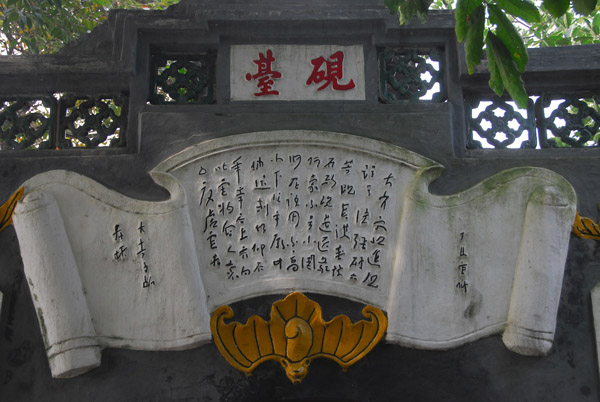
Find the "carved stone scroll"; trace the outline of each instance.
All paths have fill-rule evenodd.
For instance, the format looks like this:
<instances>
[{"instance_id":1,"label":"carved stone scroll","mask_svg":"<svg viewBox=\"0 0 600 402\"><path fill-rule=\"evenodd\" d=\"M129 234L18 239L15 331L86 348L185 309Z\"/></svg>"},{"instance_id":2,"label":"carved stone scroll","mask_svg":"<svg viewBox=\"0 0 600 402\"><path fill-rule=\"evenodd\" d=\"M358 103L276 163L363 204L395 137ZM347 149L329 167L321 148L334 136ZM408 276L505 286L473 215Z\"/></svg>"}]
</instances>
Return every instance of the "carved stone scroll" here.
<instances>
[{"instance_id":1,"label":"carved stone scroll","mask_svg":"<svg viewBox=\"0 0 600 402\"><path fill-rule=\"evenodd\" d=\"M154 350L175 350L195 347L210 340L209 318L186 205L185 192L171 177L156 172L154 179L170 191L173 198L164 202L152 203L127 198L75 173L64 171L52 171L37 176L25 183L26 196L16 210L14 221L18 234L26 274L45 343L53 377L72 377L100 365L100 348L109 347Z\"/></svg>"},{"instance_id":2,"label":"carved stone scroll","mask_svg":"<svg viewBox=\"0 0 600 402\"><path fill-rule=\"evenodd\" d=\"M150 174L172 194L167 202L146 202L125 197L73 172L48 171L25 182L25 197L16 210L14 219L27 276L55 377L75 375L99 364L99 349L109 346L151 350L184 349L209 341L209 313L219 306L261 295L306 291L353 299L386 311L389 323L385 340L412 347L438 349L454 347L499 332L508 348L524 355L543 355L552 345L565 260L576 202L572 187L559 175L540 168L519 168L503 171L460 193L440 196L429 193L428 186L442 172L442 166L415 153L379 141L337 133L309 131L271 131L231 136L202 142L163 161Z\"/></svg>"},{"instance_id":3,"label":"carved stone scroll","mask_svg":"<svg viewBox=\"0 0 600 402\"><path fill-rule=\"evenodd\" d=\"M517 168L501 172L464 192L446 196L434 196L427 191L427 184L432 177L422 181L416 180L404 201L397 252L399 257L391 292L388 314L390 322L387 339L409 346L439 349L457 346L490 334L504 331L503 341L508 348L521 354L542 355L547 353L552 343L571 226L575 213L575 195L570 185L558 175L547 170L534 168Z\"/></svg>"}]
</instances>

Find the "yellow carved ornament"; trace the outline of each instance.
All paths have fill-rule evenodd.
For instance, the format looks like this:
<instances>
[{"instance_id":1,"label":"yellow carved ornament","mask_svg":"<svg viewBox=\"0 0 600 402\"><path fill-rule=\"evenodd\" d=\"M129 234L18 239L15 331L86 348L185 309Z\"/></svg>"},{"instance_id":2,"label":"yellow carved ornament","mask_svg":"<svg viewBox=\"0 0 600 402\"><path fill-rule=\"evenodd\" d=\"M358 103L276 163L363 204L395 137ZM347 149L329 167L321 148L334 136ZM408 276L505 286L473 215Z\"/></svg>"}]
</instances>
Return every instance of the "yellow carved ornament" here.
<instances>
[{"instance_id":1,"label":"yellow carved ornament","mask_svg":"<svg viewBox=\"0 0 600 402\"><path fill-rule=\"evenodd\" d=\"M24 192L24 188L20 188L18 191L13 194L9 200L0 207L0 231L4 230L8 226L12 224L12 217L16 206L18 201L23 197Z\"/></svg>"},{"instance_id":2,"label":"yellow carved ornament","mask_svg":"<svg viewBox=\"0 0 600 402\"><path fill-rule=\"evenodd\" d=\"M309 363L316 358L328 358L337 362L344 370L365 356L382 338L387 328L387 318L381 310L373 306L365 306L361 312L369 321L362 320L353 324L347 316L340 314L327 323L323 320L321 306L297 291L272 304L270 321L266 322L259 316L251 316L245 325L238 322L225 323L225 319L234 318L233 310L228 306L220 306L211 316L211 329L214 341L220 352L232 366L248 374L264 361L271 360L279 361L291 381L298 384L306 376Z\"/></svg>"},{"instance_id":3,"label":"yellow carved ornament","mask_svg":"<svg viewBox=\"0 0 600 402\"><path fill-rule=\"evenodd\" d=\"M600 226L594 222L589 218L584 217L580 216L578 211L577 211L573 228L573 233L577 236L586 239L591 239L600 240Z\"/></svg>"}]
</instances>

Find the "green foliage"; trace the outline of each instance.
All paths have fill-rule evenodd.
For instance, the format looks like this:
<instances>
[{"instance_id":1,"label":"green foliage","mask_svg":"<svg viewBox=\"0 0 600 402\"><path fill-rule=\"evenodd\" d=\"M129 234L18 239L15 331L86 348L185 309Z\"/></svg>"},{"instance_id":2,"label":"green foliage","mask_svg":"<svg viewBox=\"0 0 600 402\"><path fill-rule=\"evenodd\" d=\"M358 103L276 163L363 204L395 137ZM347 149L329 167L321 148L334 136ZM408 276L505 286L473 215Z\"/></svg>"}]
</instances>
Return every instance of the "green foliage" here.
<instances>
[{"instance_id":1,"label":"green foliage","mask_svg":"<svg viewBox=\"0 0 600 402\"><path fill-rule=\"evenodd\" d=\"M489 86L498 96L502 96L504 89L504 85L502 75L497 63L494 52L490 52L490 45L488 44L487 54L488 62L488 70L490 74ZM488 43L491 39L489 36L487 40Z\"/></svg>"},{"instance_id":2,"label":"green foliage","mask_svg":"<svg viewBox=\"0 0 600 402\"><path fill-rule=\"evenodd\" d=\"M519 33L508 18L499 7L493 4L488 4L489 17L490 23L496 26L496 34L509 52L511 57L517 65L521 73L524 72L528 59L527 51L524 43Z\"/></svg>"},{"instance_id":3,"label":"green foliage","mask_svg":"<svg viewBox=\"0 0 600 402\"><path fill-rule=\"evenodd\" d=\"M598 0L573 0L573 7L576 12L583 15L588 15L594 11L596 7L597 1Z\"/></svg>"},{"instance_id":4,"label":"green foliage","mask_svg":"<svg viewBox=\"0 0 600 402\"><path fill-rule=\"evenodd\" d=\"M542 3L542 7L550 13L553 17L558 18L562 16L568 9L570 4L570 0L544 0Z\"/></svg>"},{"instance_id":5,"label":"green foliage","mask_svg":"<svg viewBox=\"0 0 600 402\"><path fill-rule=\"evenodd\" d=\"M569 10L557 20L546 13L542 14L540 22L529 24L517 20L517 28L522 35L526 45L529 47L564 46L600 43L600 13L598 8L588 16L577 15L573 10Z\"/></svg>"},{"instance_id":6,"label":"green foliage","mask_svg":"<svg viewBox=\"0 0 600 402\"><path fill-rule=\"evenodd\" d=\"M456 0L455 13L455 30L458 42L464 42L466 64L469 74L474 74L476 64L480 64L483 54L484 42L487 50L487 65L490 76L489 86L500 97L506 90L519 107L526 108L528 97L521 76L528 61L527 47L600 43L600 14L597 0L572 0L572 10L570 0L542 0L541 7L528 0ZM401 22L408 21L413 17L413 13L406 14L402 4L403 0L384 0L391 11L403 14L400 18ZM451 0L434 0L429 8L440 9L452 9Z\"/></svg>"},{"instance_id":7,"label":"green foliage","mask_svg":"<svg viewBox=\"0 0 600 402\"><path fill-rule=\"evenodd\" d=\"M455 32L460 43L465 40L468 29L469 23L471 20L471 16L478 7L482 4L482 0L458 0L457 5L455 10L456 20Z\"/></svg>"},{"instance_id":8,"label":"green foliage","mask_svg":"<svg viewBox=\"0 0 600 402\"><path fill-rule=\"evenodd\" d=\"M45 53L54 52L67 43L90 31L97 25L105 20L110 8L162 9L180 0L174 0L138 1L134 0L0 0L0 54Z\"/></svg>"},{"instance_id":9,"label":"green foliage","mask_svg":"<svg viewBox=\"0 0 600 402\"><path fill-rule=\"evenodd\" d=\"M539 11L537 7L532 3L526 0L497 0L496 4L507 13L524 21L531 23L538 22L542 19Z\"/></svg>"},{"instance_id":10,"label":"green foliage","mask_svg":"<svg viewBox=\"0 0 600 402\"><path fill-rule=\"evenodd\" d=\"M427 14L433 0L383 0L386 6L392 14L395 14L398 9L399 13L400 24L408 23L415 15L423 22L427 17Z\"/></svg>"},{"instance_id":11,"label":"green foliage","mask_svg":"<svg viewBox=\"0 0 600 402\"><path fill-rule=\"evenodd\" d=\"M514 60L502 39L490 32L486 36L486 40L488 60L488 68L490 72L490 85L500 97L504 91L500 89L500 82L518 106L523 109L527 108L528 97L525 91L523 83L521 79L520 72L516 68Z\"/></svg>"},{"instance_id":12,"label":"green foliage","mask_svg":"<svg viewBox=\"0 0 600 402\"><path fill-rule=\"evenodd\" d=\"M485 9L483 5L479 5L471 14L467 14L469 18L465 21L467 26L465 40L465 51L467 67L470 74L473 74L475 65L480 64L483 54L483 36L485 25Z\"/></svg>"}]
</instances>

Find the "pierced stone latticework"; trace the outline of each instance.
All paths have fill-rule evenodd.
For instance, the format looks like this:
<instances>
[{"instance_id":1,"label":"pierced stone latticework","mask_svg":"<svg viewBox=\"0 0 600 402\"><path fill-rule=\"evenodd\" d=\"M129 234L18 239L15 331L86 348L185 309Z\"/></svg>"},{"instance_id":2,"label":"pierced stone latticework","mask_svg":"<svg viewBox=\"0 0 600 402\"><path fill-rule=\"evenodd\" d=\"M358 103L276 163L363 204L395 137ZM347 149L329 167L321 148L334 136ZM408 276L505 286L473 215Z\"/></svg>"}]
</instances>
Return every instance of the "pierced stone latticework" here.
<instances>
[{"instance_id":1,"label":"pierced stone latticework","mask_svg":"<svg viewBox=\"0 0 600 402\"><path fill-rule=\"evenodd\" d=\"M55 115L54 115L56 100L50 97L41 97L39 98L10 98L0 99L0 150L17 150L41 148L52 148L54 141L54 130Z\"/></svg>"},{"instance_id":2,"label":"pierced stone latticework","mask_svg":"<svg viewBox=\"0 0 600 402\"><path fill-rule=\"evenodd\" d=\"M64 136L58 140L58 148L64 148L81 147L85 148L108 147L119 147L125 145L124 128L126 123L124 110L127 106L126 96L100 97L79 97L68 94L60 98L60 122L61 132Z\"/></svg>"},{"instance_id":3,"label":"pierced stone latticework","mask_svg":"<svg viewBox=\"0 0 600 402\"><path fill-rule=\"evenodd\" d=\"M552 148L598 148L600 140L600 107L595 98L588 98L574 94L562 94L555 93L529 97L527 109L518 109L513 102L494 97L483 98L479 97L465 100L468 126L467 141L467 149L492 148L498 149L515 148L547 149Z\"/></svg>"},{"instance_id":4,"label":"pierced stone latticework","mask_svg":"<svg viewBox=\"0 0 600 402\"><path fill-rule=\"evenodd\" d=\"M208 54L192 56L186 55L168 56L164 54L155 54L152 59L152 68L153 74L150 104L209 104L215 101L215 88L214 70L215 58L213 54Z\"/></svg>"},{"instance_id":5,"label":"pierced stone latticework","mask_svg":"<svg viewBox=\"0 0 600 402\"><path fill-rule=\"evenodd\" d=\"M532 100L529 100L525 117L518 111L509 102L499 99L493 101L474 117L474 111L481 109L482 101L478 100L467 101L467 114L472 117L468 120L469 126L467 147L471 149L476 149L484 147L480 140L486 140L485 147L490 147L501 149L506 148L520 141L520 148L536 148L537 143L534 114L534 104Z\"/></svg>"},{"instance_id":6,"label":"pierced stone latticework","mask_svg":"<svg viewBox=\"0 0 600 402\"><path fill-rule=\"evenodd\" d=\"M436 49L385 49L379 52L380 88L380 98L383 103L416 102L423 101L442 102L446 100L446 92L443 78L442 53Z\"/></svg>"},{"instance_id":7,"label":"pierced stone latticework","mask_svg":"<svg viewBox=\"0 0 600 402\"><path fill-rule=\"evenodd\" d=\"M600 114L597 109L598 105L594 99L583 99L577 96L560 94L546 95L539 98L536 103L536 114L538 118L538 125L541 147L573 147L577 148L586 147L597 147L600 139Z\"/></svg>"}]
</instances>

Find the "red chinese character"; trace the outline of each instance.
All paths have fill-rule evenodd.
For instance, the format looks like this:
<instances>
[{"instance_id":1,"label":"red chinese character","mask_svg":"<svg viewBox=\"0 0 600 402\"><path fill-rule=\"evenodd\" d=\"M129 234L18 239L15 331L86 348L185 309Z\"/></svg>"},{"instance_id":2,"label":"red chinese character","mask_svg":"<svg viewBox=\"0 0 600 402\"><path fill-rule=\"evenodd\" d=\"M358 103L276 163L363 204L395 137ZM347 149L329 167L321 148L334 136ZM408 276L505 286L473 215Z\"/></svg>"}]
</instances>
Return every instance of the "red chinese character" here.
<instances>
[{"instance_id":1,"label":"red chinese character","mask_svg":"<svg viewBox=\"0 0 600 402\"><path fill-rule=\"evenodd\" d=\"M254 94L254 96L273 95L279 95L279 91L273 90L274 80L276 78L281 78L281 73L277 71L272 71L272 64L275 60L275 59L271 50L267 50L266 57L263 53L259 53L259 59L252 61L258 66L257 73L253 75L249 73L246 74L246 80L249 81L259 79L256 85L260 90L260 92Z\"/></svg>"},{"instance_id":2,"label":"red chinese character","mask_svg":"<svg viewBox=\"0 0 600 402\"><path fill-rule=\"evenodd\" d=\"M314 66L311 74L306 83L308 85L315 84L319 84L324 81L326 82L318 88L319 92L331 84L334 90L349 90L355 88L355 85L352 79L346 84L340 84L338 80L341 80L343 76L343 66L344 54L341 50L331 55L326 59L322 56L311 60L311 64ZM325 62L325 71L320 70Z\"/></svg>"}]
</instances>

